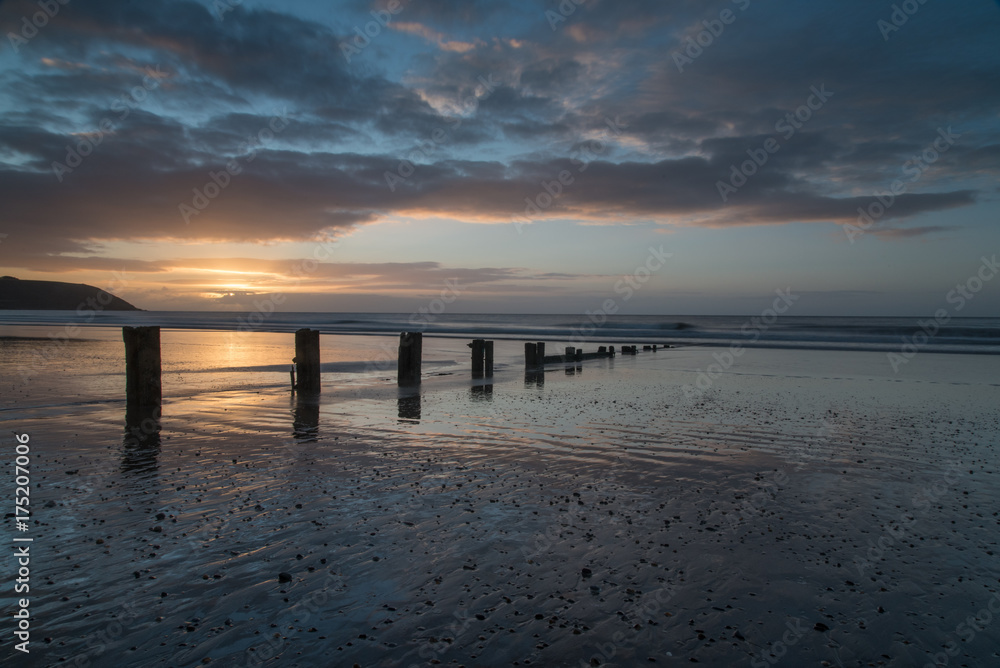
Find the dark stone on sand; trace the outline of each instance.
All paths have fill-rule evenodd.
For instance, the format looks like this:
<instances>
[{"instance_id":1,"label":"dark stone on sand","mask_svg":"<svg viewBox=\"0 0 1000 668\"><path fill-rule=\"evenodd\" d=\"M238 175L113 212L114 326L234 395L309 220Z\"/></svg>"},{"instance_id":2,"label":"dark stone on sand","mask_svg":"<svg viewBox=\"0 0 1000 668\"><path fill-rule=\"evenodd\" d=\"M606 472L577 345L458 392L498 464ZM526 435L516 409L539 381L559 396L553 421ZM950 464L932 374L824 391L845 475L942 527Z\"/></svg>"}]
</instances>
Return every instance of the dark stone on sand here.
<instances>
[{"instance_id":1,"label":"dark stone on sand","mask_svg":"<svg viewBox=\"0 0 1000 668\"><path fill-rule=\"evenodd\" d=\"M814 631L815 630L819 632L824 632L829 630L829 627L821 622L817 622L814 627Z\"/></svg>"},{"instance_id":2,"label":"dark stone on sand","mask_svg":"<svg viewBox=\"0 0 1000 668\"><path fill-rule=\"evenodd\" d=\"M582 568L581 573L582 577L587 578L591 577L593 573L591 569L587 568Z\"/></svg>"},{"instance_id":3,"label":"dark stone on sand","mask_svg":"<svg viewBox=\"0 0 1000 668\"><path fill-rule=\"evenodd\" d=\"M282 572L278 574L278 581L282 583L289 582L292 580L292 575L286 572Z\"/></svg>"},{"instance_id":4,"label":"dark stone on sand","mask_svg":"<svg viewBox=\"0 0 1000 668\"><path fill-rule=\"evenodd\" d=\"M156 519L161 521L165 519L166 517L167 516L163 513L159 513L156 515Z\"/></svg>"}]
</instances>

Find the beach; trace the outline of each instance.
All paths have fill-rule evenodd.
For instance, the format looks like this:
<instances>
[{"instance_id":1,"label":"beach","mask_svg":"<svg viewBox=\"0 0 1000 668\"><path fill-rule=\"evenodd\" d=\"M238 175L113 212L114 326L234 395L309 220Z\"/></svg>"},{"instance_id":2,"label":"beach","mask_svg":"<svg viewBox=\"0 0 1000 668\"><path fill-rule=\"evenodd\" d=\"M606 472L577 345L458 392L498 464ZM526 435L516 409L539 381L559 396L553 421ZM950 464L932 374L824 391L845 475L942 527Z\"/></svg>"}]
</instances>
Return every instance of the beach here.
<instances>
[{"instance_id":1,"label":"beach","mask_svg":"<svg viewBox=\"0 0 1000 668\"><path fill-rule=\"evenodd\" d=\"M1000 582L997 450L1000 357L923 351L897 372L881 350L748 349L701 389L698 382L720 349L693 345L525 372L521 341L498 339L495 377L469 379L467 339L425 336L421 387L396 388L393 336L324 335L322 395L316 400L289 392L290 336L282 332L163 331L163 407L156 428L126 414L120 328L90 328L19 374L18 365L46 327L7 327L1 349L3 443L12 461L16 434L29 434L31 453L31 665L118 666L516 666L650 665L991 666L1000 658ZM0 661L21 658L5 631ZM12 610L16 598L7 587L2 604Z\"/></svg>"}]
</instances>

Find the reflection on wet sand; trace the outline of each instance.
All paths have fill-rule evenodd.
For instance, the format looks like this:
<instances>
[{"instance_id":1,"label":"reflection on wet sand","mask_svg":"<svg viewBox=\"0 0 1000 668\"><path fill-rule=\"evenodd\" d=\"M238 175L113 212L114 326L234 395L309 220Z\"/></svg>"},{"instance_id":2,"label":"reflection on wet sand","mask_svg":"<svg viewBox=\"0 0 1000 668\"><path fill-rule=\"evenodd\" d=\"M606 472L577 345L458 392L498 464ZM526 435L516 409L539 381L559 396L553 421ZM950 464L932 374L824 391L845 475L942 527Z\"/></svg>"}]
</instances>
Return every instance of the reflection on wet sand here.
<instances>
[{"instance_id":1,"label":"reflection on wet sand","mask_svg":"<svg viewBox=\"0 0 1000 668\"><path fill-rule=\"evenodd\" d=\"M479 384L473 385L470 389L471 393L471 399L474 401L492 401L493 397L493 384Z\"/></svg>"},{"instance_id":2,"label":"reflection on wet sand","mask_svg":"<svg viewBox=\"0 0 1000 668\"><path fill-rule=\"evenodd\" d=\"M160 452L161 442L160 434L161 426L160 422L161 410L159 406L149 407L140 407L129 405L126 411L122 453L121 472L126 473L154 472L158 467L157 458Z\"/></svg>"},{"instance_id":3,"label":"reflection on wet sand","mask_svg":"<svg viewBox=\"0 0 1000 668\"><path fill-rule=\"evenodd\" d=\"M293 413L293 436L299 443L309 443L318 441L319 409L319 396L300 392L295 395Z\"/></svg>"},{"instance_id":4,"label":"reflection on wet sand","mask_svg":"<svg viewBox=\"0 0 1000 668\"><path fill-rule=\"evenodd\" d=\"M401 423L416 423L420 421L421 417L421 396L419 393L413 394L405 393L401 393L398 398L398 418Z\"/></svg>"},{"instance_id":5,"label":"reflection on wet sand","mask_svg":"<svg viewBox=\"0 0 1000 668\"><path fill-rule=\"evenodd\" d=\"M543 387L545 382L545 373L543 369L529 369L525 371L524 383L526 388L535 387Z\"/></svg>"}]
</instances>

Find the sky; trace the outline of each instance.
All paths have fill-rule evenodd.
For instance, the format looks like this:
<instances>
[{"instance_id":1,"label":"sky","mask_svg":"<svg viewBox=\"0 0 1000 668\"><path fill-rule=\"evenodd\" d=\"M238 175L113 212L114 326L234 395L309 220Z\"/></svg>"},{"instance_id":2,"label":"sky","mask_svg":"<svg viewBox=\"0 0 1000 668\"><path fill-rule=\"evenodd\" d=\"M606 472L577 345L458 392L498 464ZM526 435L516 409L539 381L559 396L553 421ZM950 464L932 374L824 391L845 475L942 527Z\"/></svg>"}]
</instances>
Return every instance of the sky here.
<instances>
[{"instance_id":1,"label":"sky","mask_svg":"<svg viewBox=\"0 0 1000 668\"><path fill-rule=\"evenodd\" d=\"M945 307L955 286L981 287L958 316L1000 315L1000 282L974 282L1000 250L1000 3L993 0L813 3L753 0L283 0L0 0L0 273L24 279L67 281L103 287L148 310L249 310L411 312L446 293L452 313L584 313L612 300L618 312L638 314L753 314L773 303L776 289L796 294L795 315L925 316Z\"/></svg>"}]
</instances>

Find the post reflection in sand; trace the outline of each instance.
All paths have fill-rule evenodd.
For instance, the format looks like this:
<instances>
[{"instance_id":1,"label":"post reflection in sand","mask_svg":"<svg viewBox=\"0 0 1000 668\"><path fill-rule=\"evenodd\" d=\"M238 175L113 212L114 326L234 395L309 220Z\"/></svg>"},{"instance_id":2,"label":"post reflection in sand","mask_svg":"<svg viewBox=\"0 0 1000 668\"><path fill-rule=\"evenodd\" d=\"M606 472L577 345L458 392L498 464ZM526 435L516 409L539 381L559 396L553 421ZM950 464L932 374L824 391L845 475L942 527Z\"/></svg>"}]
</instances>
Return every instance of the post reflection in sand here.
<instances>
[{"instance_id":1,"label":"post reflection in sand","mask_svg":"<svg viewBox=\"0 0 1000 668\"><path fill-rule=\"evenodd\" d=\"M419 393L414 393L401 390L397 402L399 422L415 424L421 420L421 395Z\"/></svg>"},{"instance_id":2,"label":"post reflection in sand","mask_svg":"<svg viewBox=\"0 0 1000 668\"><path fill-rule=\"evenodd\" d=\"M493 384L477 384L470 387L471 396L472 402L493 401Z\"/></svg>"},{"instance_id":3,"label":"post reflection in sand","mask_svg":"<svg viewBox=\"0 0 1000 668\"><path fill-rule=\"evenodd\" d=\"M127 406L125 417L125 427L122 444L122 453L121 472L126 473L133 473L154 472L158 467L157 458L160 452L161 442L160 434L161 426L160 420L161 414L161 408L157 406L147 407Z\"/></svg>"},{"instance_id":4,"label":"post reflection in sand","mask_svg":"<svg viewBox=\"0 0 1000 668\"><path fill-rule=\"evenodd\" d=\"M294 398L293 417L293 436L299 443L312 443L318 440L319 410L319 396L302 393L297 393Z\"/></svg>"},{"instance_id":5,"label":"post reflection in sand","mask_svg":"<svg viewBox=\"0 0 1000 668\"><path fill-rule=\"evenodd\" d=\"M525 371L524 384L526 388L537 387L544 387L545 381L545 372L541 369L530 369Z\"/></svg>"}]
</instances>

